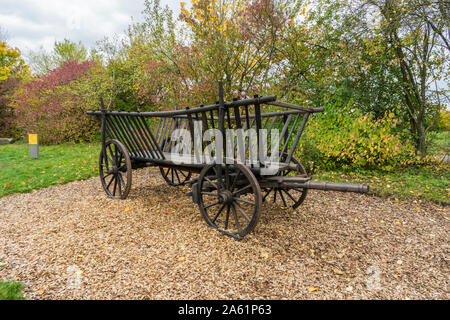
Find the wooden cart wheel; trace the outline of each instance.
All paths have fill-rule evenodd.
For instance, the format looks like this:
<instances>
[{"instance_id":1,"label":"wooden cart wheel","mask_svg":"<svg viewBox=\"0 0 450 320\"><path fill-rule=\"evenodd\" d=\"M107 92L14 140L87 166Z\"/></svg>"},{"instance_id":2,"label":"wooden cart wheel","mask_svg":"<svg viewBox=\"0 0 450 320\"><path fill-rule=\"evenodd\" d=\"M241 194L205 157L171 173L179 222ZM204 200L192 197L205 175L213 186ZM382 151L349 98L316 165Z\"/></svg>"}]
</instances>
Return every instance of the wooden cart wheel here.
<instances>
[{"instance_id":1,"label":"wooden cart wheel","mask_svg":"<svg viewBox=\"0 0 450 320\"><path fill-rule=\"evenodd\" d=\"M124 145L119 140L110 140L105 144L106 156L103 153L103 149L100 153L99 164L99 169L100 177L103 188L108 196L109 197L115 199L124 199L127 197L131 187L132 179L132 166L128 151Z\"/></svg>"},{"instance_id":2,"label":"wooden cart wheel","mask_svg":"<svg viewBox=\"0 0 450 320\"><path fill-rule=\"evenodd\" d=\"M262 195L258 181L249 168L239 164L225 168L214 165L209 165L203 169L200 175L198 184L199 198L199 207L202 215L208 225L224 234L240 240L254 229L258 221L262 202ZM218 170L221 170L222 179L220 181L218 177Z\"/></svg>"},{"instance_id":3,"label":"wooden cart wheel","mask_svg":"<svg viewBox=\"0 0 450 320\"><path fill-rule=\"evenodd\" d=\"M190 179L192 174L191 172L173 168L168 168L160 167L160 171L164 179L169 185L174 186L180 186L186 184Z\"/></svg>"},{"instance_id":4,"label":"wooden cart wheel","mask_svg":"<svg viewBox=\"0 0 450 320\"><path fill-rule=\"evenodd\" d=\"M308 193L308 189L302 188L296 188L288 189L273 187L263 190L266 192L263 197L263 203L270 198L269 195L273 193L273 203L277 203L276 202L278 198L283 202L284 207L291 207L296 210L304 201ZM298 169L293 172L299 172L302 174L306 175L307 173L304 167L299 160L292 156L290 164L295 164ZM288 176L293 170L289 169L285 170L281 171L276 176ZM285 153L283 156L284 157L288 156Z\"/></svg>"}]
</instances>

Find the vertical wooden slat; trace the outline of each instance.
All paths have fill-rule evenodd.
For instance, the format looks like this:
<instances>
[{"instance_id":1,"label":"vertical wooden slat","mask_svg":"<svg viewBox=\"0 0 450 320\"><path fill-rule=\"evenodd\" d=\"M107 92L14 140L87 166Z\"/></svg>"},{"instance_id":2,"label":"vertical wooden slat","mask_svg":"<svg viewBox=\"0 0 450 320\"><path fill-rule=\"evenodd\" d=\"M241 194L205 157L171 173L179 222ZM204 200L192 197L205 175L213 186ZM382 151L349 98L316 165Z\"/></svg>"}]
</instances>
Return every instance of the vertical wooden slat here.
<instances>
[{"instance_id":1,"label":"vertical wooden slat","mask_svg":"<svg viewBox=\"0 0 450 320\"><path fill-rule=\"evenodd\" d=\"M294 153L304 129L310 114L308 111L304 116L300 129L297 133L295 140L292 146L287 159L286 158L286 163L289 164L292 158L293 154Z\"/></svg>"},{"instance_id":2,"label":"vertical wooden slat","mask_svg":"<svg viewBox=\"0 0 450 320\"><path fill-rule=\"evenodd\" d=\"M130 117L130 118L135 124L139 129L141 132L140 138L145 145L147 149L151 156L151 158L156 159L157 157L152 146L151 145L151 139L149 139L149 138L144 128L144 127L140 121L141 119L141 117Z\"/></svg>"},{"instance_id":3,"label":"vertical wooden slat","mask_svg":"<svg viewBox=\"0 0 450 320\"><path fill-rule=\"evenodd\" d=\"M262 158L261 142L261 136L260 138L261 131L260 133L262 125L261 124L261 114L260 105L261 104L257 103L253 106L255 106L255 118L256 122L257 140L257 161L262 162ZM255 95L254 98L257 99L259 95Z\"/></svg>"}]
</instances>

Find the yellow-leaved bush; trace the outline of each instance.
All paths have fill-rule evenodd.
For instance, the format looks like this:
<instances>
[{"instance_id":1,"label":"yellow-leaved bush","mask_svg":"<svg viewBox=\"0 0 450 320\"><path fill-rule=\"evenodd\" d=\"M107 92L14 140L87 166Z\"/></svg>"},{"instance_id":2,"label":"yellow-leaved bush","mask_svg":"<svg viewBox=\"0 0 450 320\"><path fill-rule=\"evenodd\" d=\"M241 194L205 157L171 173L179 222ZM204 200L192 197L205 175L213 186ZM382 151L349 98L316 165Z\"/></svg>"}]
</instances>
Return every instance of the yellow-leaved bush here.
<instances>
[{"instance_id":1,"label":"yellow-leaved bush","mask_svg":"<svg viewBox=\"0 0 450 320\"><path fill-rule=\"evenodd\" d=\"M363 168L389 170L407 163L415 157L414 148L410 141L404 136L399 126L400 122L392 113L386 115L381 119L375 119L371 114L362 114L359 110L341 109L331 109L322 114L317 115L310 119L309 124L304 134L299 148L300 158L307 163L314 163L314 167L320 167L329 169L342 168Z\"/></svg>"}]
</instances>

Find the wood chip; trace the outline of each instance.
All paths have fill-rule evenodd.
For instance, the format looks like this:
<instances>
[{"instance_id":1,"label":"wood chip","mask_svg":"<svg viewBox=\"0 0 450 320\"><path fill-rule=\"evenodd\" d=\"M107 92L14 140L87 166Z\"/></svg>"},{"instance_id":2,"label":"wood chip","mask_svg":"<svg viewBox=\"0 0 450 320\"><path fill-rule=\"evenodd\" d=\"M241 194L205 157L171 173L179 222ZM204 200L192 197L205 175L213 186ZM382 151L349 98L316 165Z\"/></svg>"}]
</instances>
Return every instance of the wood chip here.
<instances>
[{"instance_id":1,"label":"wood chip","mask_svg":"<svg viewBox=\"0 0 450 320\"><path fill-rule=\"evenodd\" d=\"M162 178L158 168L134 170L132 191L126 201L116 201L106 197L98 178L56 186L26 194L11 195L0 199L0 280L16 280L26 284L25 294L31 299L332 299L450 299L449 250L450 229L443 213L450 209L425 201L403 200L397 202L373 196L332 192L310 191L306 200L297 210L281 208L283 201L273 204L271 199L263 205L259 222L254 232L238 242L207 227L196 205L184 194L190 190L168 186ZM352 223L356 216L361 223Z\"/></svg>"}]
</instances>

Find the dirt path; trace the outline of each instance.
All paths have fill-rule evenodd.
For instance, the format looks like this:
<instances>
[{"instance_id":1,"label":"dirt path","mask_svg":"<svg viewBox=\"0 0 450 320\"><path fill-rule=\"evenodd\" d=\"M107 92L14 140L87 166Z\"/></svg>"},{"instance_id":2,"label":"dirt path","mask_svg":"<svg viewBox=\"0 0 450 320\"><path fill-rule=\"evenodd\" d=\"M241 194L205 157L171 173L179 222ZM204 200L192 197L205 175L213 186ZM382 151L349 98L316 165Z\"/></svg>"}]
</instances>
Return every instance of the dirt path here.
<instances>
[{"instance_id":1,"label":"dirt path","mask_svg":"<svg viewBox=\"0 0 450 320\"><path fill-rule=\"evenodd\" d=\"M23 281L27 286L26 295L32 299L181 299L380 299L415 299L419 298L450 299L450 248L449 209L426 202L412 201L393 201L370 196L327 192L310 192L305 202L297 211L282 209L279 205L265 204L260 222L255 231L241 242L225 237L206 227L197 208L181 189L167 186L154 168L134 172L130 198L124 201L108 200L102 191L98 178L45 189L28 194L13 195L0 199L0 261L6 264L0 270L0 279Z\"/></svg>"}]
</instances>

